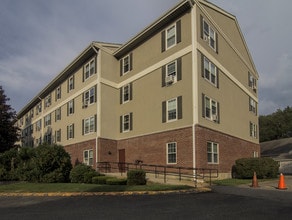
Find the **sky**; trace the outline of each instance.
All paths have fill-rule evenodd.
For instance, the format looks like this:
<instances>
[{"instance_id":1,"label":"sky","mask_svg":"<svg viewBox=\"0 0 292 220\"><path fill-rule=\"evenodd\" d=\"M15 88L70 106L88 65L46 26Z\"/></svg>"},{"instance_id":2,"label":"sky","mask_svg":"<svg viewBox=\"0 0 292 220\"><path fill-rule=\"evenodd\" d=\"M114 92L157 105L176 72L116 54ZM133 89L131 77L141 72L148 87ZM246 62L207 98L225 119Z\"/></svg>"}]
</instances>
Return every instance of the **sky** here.
<instances>
[{"instance_id":1,"label":"sky","mask_svg":"<svg viewBox=\"0 0 292 220\"><path fill-rule=\"evenodd\" d=\"M81 0L26 0L20 1L0 0L0 82L12 108L18 112L32 99L52 80L93 41L117 43L125 43L178 3L180 0ZM259 114L266 115L292 105L292 44L290 40L292 33L291 16L292 0L247 0L243 1L237 0L208 0L226 11L236 16L260 77L258 86L259 94Z\"/></svg>"}]
</instances>

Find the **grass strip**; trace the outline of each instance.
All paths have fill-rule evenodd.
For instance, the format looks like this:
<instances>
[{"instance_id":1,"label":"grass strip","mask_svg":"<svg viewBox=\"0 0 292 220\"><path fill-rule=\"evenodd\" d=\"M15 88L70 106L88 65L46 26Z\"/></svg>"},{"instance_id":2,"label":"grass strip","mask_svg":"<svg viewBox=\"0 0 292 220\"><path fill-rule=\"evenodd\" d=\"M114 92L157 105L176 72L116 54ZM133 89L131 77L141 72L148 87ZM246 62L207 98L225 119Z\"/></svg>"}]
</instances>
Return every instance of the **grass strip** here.
<instances>
[{"instance_id":1,"label":"grass strip","mask_svg":"<svg viewBox=\"0 0 292 220\"><path fill-rule=\"evenodd\" d=\"M28 183L21 182L17 183L5 184L0 184L0 192L5 193L32 193L55 192L113 192L136 191L158 191L179 190L191 189L194 187L183 185L174 185L154 184L134 186L120 185L107 185L89 184L67 183Z\"/></svg>"}]
</instances>

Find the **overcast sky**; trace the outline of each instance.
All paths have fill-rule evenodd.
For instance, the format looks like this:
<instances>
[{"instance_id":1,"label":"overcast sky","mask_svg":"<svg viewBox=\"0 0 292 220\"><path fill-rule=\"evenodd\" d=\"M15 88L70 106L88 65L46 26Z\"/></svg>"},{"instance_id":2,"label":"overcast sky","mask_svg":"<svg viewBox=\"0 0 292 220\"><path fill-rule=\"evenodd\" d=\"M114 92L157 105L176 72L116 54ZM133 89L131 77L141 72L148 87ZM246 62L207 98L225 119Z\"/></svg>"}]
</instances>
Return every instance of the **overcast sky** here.
<instances>
[{"instance_id":1,"label":"overcast sky","mask_svg":"<svg viewBox=\"0 0 292 220\"><path fill-rule=\"evenodd\" d=\"M9 104L18 112L34 97L80 53L86 47L93 41L99 41L117 43L124 43L175 5L180 0L81 0L24 0L18 1L0 0L0 82L10 100ZM292 105L292 45L291 40L292 33L291 16L292 0L246 0L242 1L220 0L209 0L213 3L236 16L260 76L259 86L259 114L269 114L275 111Z\"/></svg>"}]
</instances>

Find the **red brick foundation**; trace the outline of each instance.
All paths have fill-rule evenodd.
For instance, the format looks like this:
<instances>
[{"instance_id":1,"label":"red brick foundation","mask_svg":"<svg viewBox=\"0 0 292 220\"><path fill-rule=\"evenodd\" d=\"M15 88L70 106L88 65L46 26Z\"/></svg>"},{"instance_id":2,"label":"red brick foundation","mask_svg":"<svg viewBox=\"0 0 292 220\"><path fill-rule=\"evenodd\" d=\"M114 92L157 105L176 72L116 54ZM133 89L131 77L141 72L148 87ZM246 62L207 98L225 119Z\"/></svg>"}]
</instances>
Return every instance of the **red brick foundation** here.
<instances>
[{"instance_id":1,"label":"red brick foundation","mask_svg":"<svg viewBox=\"0 0 292 220\"><path fill-rule=\"evenodd\" d=\"M196 144L196 163L197 167L218 169L219 173L229 173L231 176L231 171L232 167L237 159L242 158L248 158L253 157L253 152L255 151L260 153L260 145L250 142L231 136L209 129L199 126L195 126L195 132L196 136L195 140ZM207 142L209 141L215 142L219 144L219 164L208 164L207 159Z\"/></svg>"},{"instance_id":2,"label":"red brick foundation","mask_svg":"<svg viewBox=\"0 0 292 220\"><path fill-rule=\"evenodd\" d=\"M91 140L74 144L65 146L64 149L70 154L71 158L71 162L73 166L74 166L79 163L83 163L83 151L86 150L93 150L93 167L95 167L96 155L96 140L94 139Z\"/></svg>"}]
</instances>

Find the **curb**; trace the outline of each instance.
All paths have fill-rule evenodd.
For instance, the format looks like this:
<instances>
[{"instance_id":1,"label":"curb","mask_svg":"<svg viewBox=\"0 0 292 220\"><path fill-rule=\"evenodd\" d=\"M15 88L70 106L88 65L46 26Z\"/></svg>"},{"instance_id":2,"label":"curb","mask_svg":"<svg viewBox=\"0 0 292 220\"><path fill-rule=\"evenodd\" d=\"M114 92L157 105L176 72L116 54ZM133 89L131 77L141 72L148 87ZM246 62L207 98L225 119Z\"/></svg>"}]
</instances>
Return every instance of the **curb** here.
<instances>
[{"instance_id":1,"label":"curb","mask_svg":"<svg viewBox=\"0 0 292 220\"><path fill-rule=\"evenodd\" d=\"M134 191L128 192L130 191L124 192L56 192L36 193L0 193L0 197L65 197L84 196L120 196L141 195L151 195L168 194L172 194L193 193L200 193L213 191L209 188L198 188L200 189L181 190L161 191Z\"/></svg>"}]
</instances>

